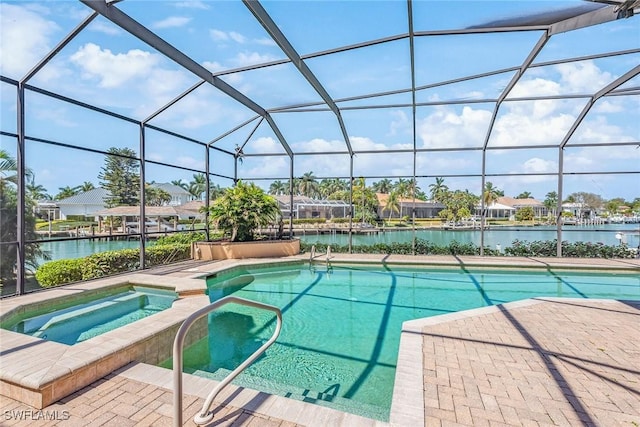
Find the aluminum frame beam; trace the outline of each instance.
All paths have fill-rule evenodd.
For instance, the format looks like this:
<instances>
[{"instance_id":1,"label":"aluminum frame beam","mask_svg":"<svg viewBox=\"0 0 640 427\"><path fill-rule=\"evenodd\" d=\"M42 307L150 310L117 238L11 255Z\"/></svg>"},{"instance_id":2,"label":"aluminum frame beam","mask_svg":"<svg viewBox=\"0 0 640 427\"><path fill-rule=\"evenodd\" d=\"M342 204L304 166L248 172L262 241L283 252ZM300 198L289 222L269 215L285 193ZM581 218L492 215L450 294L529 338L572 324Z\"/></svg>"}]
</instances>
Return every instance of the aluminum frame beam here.
<instances>
[{"instance_id":1,"label":"aluminum frame beam","mask_svg":"<svg viewBox=\"0 0 640 427\"><path fill-rule=\"evenodd\" d=\"M156 50L221 91L247 108L267 119L277 137L287 153L293 155L291 149L279 130L274 121L269 119L269 113L255 102L221 79L215 76L204 67L144 26L116 7L109 4L104 0L79 0L85 5Z\"/></svg>"},{"instance_id":2,"label":"aluminum frame beam","mask_svg":"<svg viewBox=\"0 0 640 427\"><path fill-rule=\"evenodd\" d=\"M285 54L290 59L292 63L320 96L333 112L336 116L344 139L349 152L353 152L349 137L346 130L339 108L320 82L302 59L301 57L259 2L258 0L242 0L245 5L267 32Z\"/></svg>"},{"instance_id":3,"label":"aluminum frame beam","mask_svg":"<svg viewBox=\"0 0 640 427\"><path fill-rule=\"evenodd\" d=\"M640 65L638 65L620 77L608 84L592 96L584 107L559 145L560 149L564 149L568 142L591 109L599 99L616 89L618 87L640 74Z\"/></svg>"},{"instance_id":4,"label":"aluminum frame beam","mask_svg":"<svg viewBox=\"0 0 640 427\"><path fill-rule=\"evenodd\" d=\"M527 57L517 72L512 78L503 91L497 101L490 121L488 130L483 147L486 149L488 145L495 123L496 118L501 105L515 85L516 85L532 63L535 58L540 52L550 38L550 36L546 31L540 38Z\"/></svg>"}]
</instances>

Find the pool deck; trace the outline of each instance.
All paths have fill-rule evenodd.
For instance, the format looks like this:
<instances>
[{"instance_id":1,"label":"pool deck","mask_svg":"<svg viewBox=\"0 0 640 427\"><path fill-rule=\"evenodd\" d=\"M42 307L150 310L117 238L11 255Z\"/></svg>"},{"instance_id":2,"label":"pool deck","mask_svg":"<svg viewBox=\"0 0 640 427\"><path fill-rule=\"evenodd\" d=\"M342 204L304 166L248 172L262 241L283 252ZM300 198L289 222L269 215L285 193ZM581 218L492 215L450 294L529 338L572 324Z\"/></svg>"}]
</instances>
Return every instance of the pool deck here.
<instances>
[{"instance_id":1,"label":"pool deck","mask_svg":"<svg viewBox=\"0 0 640 427\"><path fill-rule=\"evenodd\" d=\"M403 426L488 425L533 426L564 425L639 426L640 420L640 301L621 301L554 298L538 298L404 322L391 413L389 424ZM119 368L39 412L17 400L0 395L0 425L114 425L170 425L172 421L171 371L134 361ZM211 425L286 426L379 426L388 424L318 406L232 386L215 402L221 404ZM604 271L640 272L640 260L549 259L457 257L450 256L428 257L335 254L330 262L400 263L441 266L562 269L592 268ZM198 289L200 276L236 265L235 260L209 263L182 264L179 268L151 270L134 275L143 281L179 284L191 307L201 305ZM211 387L212 381L185 374L184 425L194 425L191 419ZM11 344L3 333L0 357L1 376L22 358L23 366L43 356ZM2 312L20 301L40 300L53 290L0 301ZM65 293L95 284L72 285ZM248 260L249 263L280 262L284 260ZM59 418L55 420L32 420L44 416ZM303 255L289 259L309 259ZM319 265L327 261L319 255Z\"/></svg>"}]
</instances>

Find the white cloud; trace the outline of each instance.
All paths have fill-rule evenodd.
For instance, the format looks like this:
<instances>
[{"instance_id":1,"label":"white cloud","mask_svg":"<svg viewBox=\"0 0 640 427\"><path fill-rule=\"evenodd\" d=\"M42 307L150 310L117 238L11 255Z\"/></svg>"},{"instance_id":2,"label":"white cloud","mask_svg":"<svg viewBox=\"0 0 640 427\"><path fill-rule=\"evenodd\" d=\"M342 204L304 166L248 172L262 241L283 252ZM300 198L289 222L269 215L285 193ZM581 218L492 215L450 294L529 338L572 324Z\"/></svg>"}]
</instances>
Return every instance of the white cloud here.
<instances>
[{"instance_id":1,"label":"white cloud","mask_svg":"<svg viewBox=\"0 0 640 427\"><path fill-rule=\"evenodd\" d=\"M444 147L456 148L482 145L489 123L492 113L487 110L475 110L470 107L464 107L461 113L459 114L449 107L438 107L433 113L428 116L417 121L417 136L422 142L423 147L427 148Z\"/></svg>"},{"instance_id":2,"label":"white cloud","mask_svg":"<svg viewBox=\"0 0 640 427\"><path fill-rule=\"evenodd\" d=\"M232 31L228 33L230 39L236 42L241 44L246 42L246 39L242 34L235 32Z\"/></svg>"},{"instance_id":3,"label":"white cloud","mask_svg":"<svg viewBox=\"0 0 640 427\"><path fill-rule=\"evenodd\" d=\"M558 170L557 162L534 157L527 160L523 163L521 169L520 167L520 172L531 173L556 173Z\"/></svg>"},{"instance_id":4,"label":"white cloud","mask_svg":"<svg viewBox=\"0 0 640 427\"><path fill-rule=\"evenodd\" d=\"M137 49L130 50L126 53L122 53L114 54L110 49L101 49L100 46L91 43L87 43L71 56L71 62L79 66L82 70L82 78L89 79L99 78L99 87L110 88L117 87L134 78L139 77L147 77L155 66L159 63L160 57L156 54L154 54Z\"/></svg>"},{"instance_id":5,"label":"white cloud","mask_svg":"<svg viewBox=\"0 0 640 427\"><path fill-rule=\"evenodd\" d=\"M184 167L194 169L200 169L204 168L204 159L196 159L190 156L179 156L175 159L176 165Z\"/></svg>"},{"instance_id":6,"label":"white cloud","mask_svg":"<svg viewBox=\"0 0 640 427\"><path fill-rule=\"evenodd\" d=\"M545 95L555 95L559 94L561 87L559 83L543 78L536 78L532 79L519 81L512 89L507 98L520 98Z\"/></svg>"},{"instance_id":7,"label":"white cloud","mask_svg":"<svg viewBox=\"0 0 640 427\"><path fill-rule=\"evenodd\" d=\"M250 140L245 147L243 151L246 153L277 153L284 152L283 148L280 142L275 139L271 137L261 137L254 140Z\"/></svg>"},{"instance_id":8,"label":"white cloud","mask_svg":"<svg viewBox=\"0 0 640 427\"><path fill-rule=\"evenodd\" d=\"M238 171L240 176L249 177L254 177L258 178L262 177L289 176L289 158L284 156L280 157L270 157L245 159L242 164L239 164Z\"/></svg>"},{"instance_id":9,"label":"white cloud","mask_svg":"<svg viewBox=\"0 0 640 427\"><path fill-rule=\"evenodd\" d=\"M605 101L600 101L596 103L592 110L593 112L606 114L607 113L616 113L624 111L624 107L623 107L622 103L614 101L604 100Z\"/></svg>"},{"instance_id":10,"label":"white cloud","mask_svg":"<svg viewBox=\"0 0 640 427\"><path fill-rule=\"evenodd\" d=\"M237 43L242 44L247 41L246 37L239 33L234 31L226 32L221 30L215 29L210 29L209 32L211 38L215 41L234 41Z\"/></svg>"},{"instance_id":11,"label":"white cloud","mask_svg":"<svg viewBox=\"0 0 640 427\"><path fill-rule=\"evenodd\" d=\"M410 134L411 128L411 122L409 118L405 112L401 110L397 110L389 113L397 119L391 121L389 132L390 137L399 133L406 133Z\"/></svg>"},{"instance_id":12,"label":"white cloud","mask_svg":"<svg viewBox=\"0 0 640 427\"><path fill-rule=\"evenodd\" d=\"M592 143L615 142L630 142L636 140L633 136L627 135L617 126L609 124L605 116L596 116L594 119L586 120L582 122L569 142L569 144L574 143Z\"/></svg>"},{"instance_id":13,"label":"white cloud","mask_svg":"<svg viewBox=\"0 0 640 427\"><path fill-rule=\"evenodd\" d=\"M561 76L561 85L566 87L570 92L593 92L597 91L612 81L614 77L611 73L600 70L592 60L573 63L567 63L554 66L559 72Z\"/></svg>"},{"instance_id":14,"label":"white cloud","mask_svg":"<svg viewBox=\"0 0 640 427\"><path fill-rule=\"evenodd\" d=\"M276 59L274 56L266 54L261 54L257 52L240 52L230 61L235 65L240 67L262 63L272 61Z\"/></svg>"},{"instance_id":15,"label":"white cloud","mask_svg":"<svg viewBox=\"0 0 640 427\"><path fill-rule=\"evenodd\" d=\"M187 24L192 20L188 17L172 16L164 19L160 21L155 22L150 26L157 29L172 28L181 27Z\"/></svg>"},{"instance_id":16,"label":"white cloud","mask_svg":"<svg viewBox=\"0 0 640 427\"><path fill-rule=\"evenodd\" d=\"M0 5L0 71L3 75L14 78L20 78L44 56L51 50L50 38L60 29L57 24L44 18L42 12L36 12L14 4L3 2Z\"/></svg>"},{"instance_id":17,"label":"white cloud","mask_svg":"<svg viewBox=\"0 0 640 427\"><path fill-rule=\"evenodd\" d=\"M524 78L519 81L509 93L508 98L539 96L550 96L571 93L595 93L614 79L614 76L609 72L600 70L592 60L578 62L561 64L547 68L531 69L527 71Z\"/></svg>"},{"instance_id":18,"label":"white cloud","mask_svg":"<svg viewBox=\"0 0 640 427\"><path fill-rule=\"evenodd\" d=\"M215 29L210 29L209 32L211 38L215 41L227 41L229 38L227 33L223 31Z\"/></svg>"},{"instance_id":19,"label":"white cloud","mask_svg":"<svg viewBox=\"0 0 640 427\"><path fill-rule=\"evenodd\" d=\"M529 173L533 174L550 173L557 173L558 169L557 162L543 159L538 157L534 157L527 160L513 168L509 173ZM557 177L554 175L535 175L531 176L513 176L505 178L505 182L515 185L555 181ZM515 191L519 191L515 186Z\"/></svg>"},{"instance_id":20,"label":"white cloud","mask_svg":"<svg viewBox=\"0 0 640 427\"><path fill-rule=\"evenodd\" d=\"M256 44L268 46L277 46L275 42L272 39L268 38L261 38L259 39L254 39L254 41Z\"/></svg>"},{"instance_id":21,"label":"white cloud","mask_svg":"<svg viewBox=\"0 0 640 427\"><path fill-rule=\"evenodd\" d=\"M188 1L182 1L173 3L169 3L171 4L175 7L180 8L185 8L198 9L207 10L211 7L204 2L199 0L190 0Z\"/></svg>"},{"instance_id":22,"label":"white cloud","mask_svg":"<svg viewBox=\"0 0 640 427\"><path fill-rule=\"evenodd\" d=\"M108 36L121 35L122 31L119 27L112 23L99 20L95 20L92 24L89 25L88 29L105 34L110 35Z\"/></svg>"},{"instance_id":23,"label":"white cloud","mask_svg":"<svg viewBox=\"0 0 640 427\"><path fill-rule=\"evenodd\" d=\"M213 73L220 71L224 69L224 67L218 62L205 61L202 64L206 69Z\"/></svg>"}]
</instances>

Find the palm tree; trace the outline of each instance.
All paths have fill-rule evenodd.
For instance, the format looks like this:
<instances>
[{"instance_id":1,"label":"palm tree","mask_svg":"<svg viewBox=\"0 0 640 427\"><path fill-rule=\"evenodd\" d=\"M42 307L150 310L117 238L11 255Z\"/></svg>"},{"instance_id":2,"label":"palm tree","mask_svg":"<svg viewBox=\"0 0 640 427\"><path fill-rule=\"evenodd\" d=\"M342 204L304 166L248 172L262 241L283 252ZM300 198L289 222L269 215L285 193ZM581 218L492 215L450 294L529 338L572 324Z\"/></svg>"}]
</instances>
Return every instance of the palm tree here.
<instances>
[{"instance_id":1,"label":"palm tree","mask_svg":"<svg viewBox=\"0 0 640 427\"><path fill-rule=\"evenodd\" d=\"M17 184L17 165L16 160L9 156L8 151L0 149L0 188L3 188L9 183Z\"/></svg>"},{"instance_id":2,"label":"palm tree","mask_svg":"<svg viewBox=\"0 0 640 427\"><path fill-rule=\"evenodd\" d=\"M66 186L64 187L59 187L59 192L55 195L54 200L60 200L77 195L79 192L80 187L78 186L74 187Z\"/></svg>"},{"instance_id":3,"label":"palm tree","mask_svg":"<svg viewBox=\"0 0 640 427\"><path fill-rule=\"evenodd\" d=\"M94 190L95 188L94 184L88 181L86 181L80 186L79 187L79 191L82 192L88 192L86 191Z\"/></svg>"},{"instance_id":4,"label":"palm tree","mask_svg":"<svg viewBox=\"0 0 640 427\"><path fill-rule=\"evenodd\" d=\"M526 199L533 198L531 194L531 192L527 191L523 191L525 192L521 192L518 196L514 197L517 199Z\"/></svg>"},{"instance_id":5,"label":"palm tree","mask_svg":"<svg viewBox=\"0 0 640 427\"><path fill-rule=\"evenodd\" d=\"M221 186L217 184L211 183L209 189L209 196L210 200L214 200L223 195L225 190Z\"/></svg>"},{"instance_id":6,"label":"palm tree","mask_svg":"<svg viewBox=\"0 0 640 427\"><path fill-rule=\"evenodd\" d=\"M283 195L288 193L289 188L287 183L283 181L279 180L275 180L270 185L268 193L272 195Z\"/></svg>"},{"instance_id":7,"label":"palm tree","mask_svg":"<svg viewBox=\"0 0 640 427\"><path fill-rule=\"evenodd\" d=\"M35 202L42 200L50 200L51 196L47 192L46 188L39 184L35 184L35 179L32 175L31 181L26 185L26 193L29 198Z\"/></svg>"},{"instance_id":8,"label":"palm tree","mask_svg":"<svg viewBox=\"0 0 640 427\"><path fill-rule=\"evenodd\" d=\"M500 191L490 182L486 182L484 190L482 195L482 199L484 203L484 210L485 208L484 216L487 217L489 213L489 208L493 203L497 201L498 197L500 197Z\"/></svg>"},{"instance_id":9,"label":"palm tree","mask_svg":"<svg viewBox=\"0 0 640 427\"><path fill-rule=\"evenodd\" d=\"M172 184L182 188L183 189L187 191L188 191L189 187L189 184L185 182L184 183L182 179L177 179L179 180L172 180L171 183Z\"/></svg>"},{"instance_id":10,"label":"palm tree","mask_svg":"<svg viewBox=\"0 0 640 427\"><path fill-rule=\"evenodd\" d=\"M337 193L347 191L349 187L348 181L337 178L331 179L324 179L320 181L319 186L319 191L322 198L328 199L332 198Z\"/></svg>"},{"instance_id":11,"label":"palm tree","mask_svg":"<svg viewBox=\"0 0 640 427\"><path fill-rule=\"evenodd\" d=\"M386 178L372 184L372 189L376 192L378 193L389 194L392 192L393 187L392 180Z\"/></svg>"},{"instance_id":12,"label":"palm tree","mask_svg":"<svg viewBox=\"0 0 640 427\"><path fill-rule=\"evenodd\" d=\"M206 191L206 176L201 173L197 174L193 174L193 180L189 184L187 191L197 200L202 200L203 195Z\"/></svg>"},{"instance_id":13,"label":"palm tree","mask_svg":"<svg viewBox=\"0 0 640 427\"><path fill-rule=\"evenodd\" d=\"M482 196L485 206L485 208L491 205L497 201L498 197L500 197L500 191L490 182L486 182L484 191Z\"/></svg>"},{"instance_id":14,"label":"palm tree","mask_svg":"<svg viewBox=\"0 0 640 427\"><path fill-rule=\"evenodd\" d=\"M444 182L444 177L435 177L435 183L429 185L431 199L438 202L441 202L444 194L449 190L448 186Z\"/></svg>"},{"instance_id":15,"label":"palm tree","mask_svg":"<svg viewBox=\"0 0 640 427\"><path fill-rule=\"evenodd\" d=\"M548 210L554 217L556 214L557 209L558 197L557 192L553 191L552 192L548 192L545 197L544 204L544 205Z\"/></svg>"},{"instance_id":16,"label":"palm tree","mask_svg":"<svg viewBox=\"0 0 640 427\"><path fill-rule=\"evenodd\" d=\"M319 194L319 186L315 176L314 176L312 171L304 173L302 177L300 177L299 186L299 191L301 195L313 198Z\"/></svg>"},{"instance_id":17,"label":"palm tree","mask_svg":"<svg viewBox=\"0 0 640 427\"><path fill-rule=\"evenodd\" d=\"M397 192L400 204L400 216L402 216L403 208L403 204L402 199L409 196L411 194L410 189L411 189L410 185L410 181L400 178L394 185L394 191Z\"/></svg>"},{"instance_id":18,"label":"palm tree","mask_svg":"<svg viewBox=\"0 0 640 427\"><path fill-rule=\"evenodd\" d=\"M398 198L398 194L396 191L392 191L389 195L385 207L383 208L383 212L385 211L389 211L389 220L391 220L393 213L394 212L398 213L400 210L400 206Z\"/></svg>"},{"instance_id":19,"label":"palm tree","mask_svg":"<svg viewBox=\"0 0 640 427\"><path fill-rule=\"evenodd\" d=\"M20 240L17 234L17 217L18 207L17 192L18 170L16 160L10 156L7 151L0 149L0 242L12 242ZM0 288L6 286L10 288L16 285L15 265L19 262L15 245L0 245ZM26 198L25 203L24 231L26 240L34 241L38 239L35 229L35 217L32 213L35 206L34 199ZM38 267L38 258L47 260L51 257L40 248L39 244L35 243L26 245L24 262L27 267L34 269ZM25 170L25 177L32 177L31 171Z\"/></svg>"}]
</instances>

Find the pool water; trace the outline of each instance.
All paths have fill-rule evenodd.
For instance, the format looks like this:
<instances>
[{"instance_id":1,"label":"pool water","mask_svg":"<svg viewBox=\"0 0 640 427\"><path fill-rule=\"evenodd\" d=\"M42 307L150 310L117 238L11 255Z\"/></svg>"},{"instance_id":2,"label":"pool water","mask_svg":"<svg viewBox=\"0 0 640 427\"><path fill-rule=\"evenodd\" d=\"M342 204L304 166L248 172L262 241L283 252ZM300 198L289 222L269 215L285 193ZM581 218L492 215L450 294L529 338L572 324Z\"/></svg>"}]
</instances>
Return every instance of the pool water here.
<instances>
[{"instance_id":1,"label":"pool water","mask_svg":"<svg viewBox=\"0 0 640 427\"><path fill-rule=\"evenodd\" d=\"M230 294L278 306L283 311L283 329L277 342L259 359L234 381L238 385L332 407L340 410L388 421L402 322L409 320L540 296L583 298L640 299L640 274L630 274L447 269L350 267L316 268L298 265L286 267L237 270L208 279L211 302ZM271 313L233 304L211 314L209 320L210 335L185 351L185 371L220 380L271 336L276 321ZM170 359L162 365L171 367Z\"/></svg>"},{"instance_id":2,"label":"pool water","mask_svg":"<svg viewBox=\"0 0 640 427\"><path fill-rule=\"evenodd\" d=\"M54 306L42 311L26 314L14 319L4 321L2 327L13 331L69 345L81 342L164 310L170 307L177 296L174 292L135 286L123 289L114 294L98 297L90 301L66 307Z\"/></svg>"}]
</instances>

